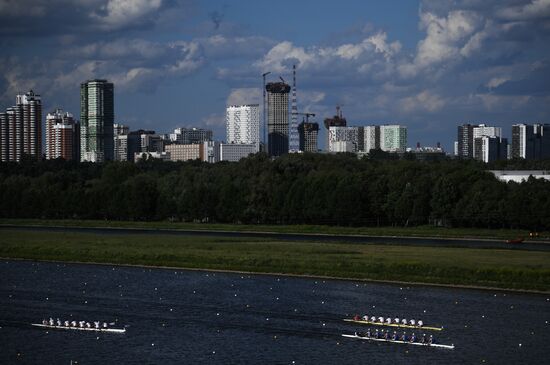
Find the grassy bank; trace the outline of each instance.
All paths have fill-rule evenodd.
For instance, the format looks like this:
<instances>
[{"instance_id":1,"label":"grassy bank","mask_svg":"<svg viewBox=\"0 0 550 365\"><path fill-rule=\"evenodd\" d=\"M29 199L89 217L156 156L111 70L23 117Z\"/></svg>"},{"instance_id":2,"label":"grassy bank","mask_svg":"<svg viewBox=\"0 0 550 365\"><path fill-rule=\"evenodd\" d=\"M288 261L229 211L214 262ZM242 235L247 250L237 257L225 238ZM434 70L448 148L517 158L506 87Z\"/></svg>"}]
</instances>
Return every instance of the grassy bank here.
<instances>
[{"instance_id":1,"label":"grassy bank","mask_svg":"<svg viewBox=\"0 0 550 365\"><path fill-rule=\"evenodd\" d=\"M141 228L156 229L216 230L245 232L249 231L287 233L300 233L323 234L393 236L430 237L459 238L479 238L504 240L519 237L529 238L529 232L524 230L461 228L449 228L429 226L409 227L350 227L315 225L257 225L223 224L194 223L172 222L163 221L155 222L104 221L100 220L49 220L27 219L0 219L0 224L81 227ZM550 240L550 232L540 232L539 240Z\"/></svg>"},{"instance_id":2,"label":"grassy bank","mask_svg":"<svg viewBox=\"0 0 550 365\"><path fill-rule=\"evenodd\" d=\"M468 285L529 290L550 291L550 253L506 250L491 250L375 245L339 244L307 242L294 243L234 238L164 236L146 235L102 235L77 233L28 232L15 230L3 230L0 239L0 257L33 259L161 266L309 275L316 275L349 278L430 283L456 285Z\"/></svg>"}]
</instances>

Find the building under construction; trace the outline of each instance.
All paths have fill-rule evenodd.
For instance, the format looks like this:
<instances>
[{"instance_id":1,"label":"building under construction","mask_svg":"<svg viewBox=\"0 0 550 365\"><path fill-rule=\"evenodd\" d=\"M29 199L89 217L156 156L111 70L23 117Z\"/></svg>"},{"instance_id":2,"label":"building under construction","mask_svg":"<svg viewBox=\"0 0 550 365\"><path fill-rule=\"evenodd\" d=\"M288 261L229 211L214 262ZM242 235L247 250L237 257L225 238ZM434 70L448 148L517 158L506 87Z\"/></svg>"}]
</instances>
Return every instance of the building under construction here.
<instances>
[{"instance_id":1,"label":"building under construction","mask_svg":"<svg viewBox=\"0 0 550 365\"><path fill-rule=\"evenodd\" d=\"M299 124L298 128L299 136L299 147L300 151L307 152L317 152L318 148L317 144L319 127L318 123L312 122L308 122L304 121Z\"/></svg>"},{"instance_id":2,"label":"building under construction","mask_svg":"<svg viewBox=\"0 0 550 365\"><path fill-rule=\"evenodd\" d=\"M342 113L340 106L336 106L336 115L332 118L327 118L324 120L324 124L327 130L327 138L326 147L328 151L329 141L329 131L330 127L343 127L347 126L347 122L345 118L343 118Z\"/></svg>"},{"instance_id":3,"label":"building under construction","mask_svg":"<svg viewBox=\"0 0 550 365\"><path fill-rule=\"evenodd\" d=\"M268 154L275 157L280 156L288 152L289 148L289 100L290 86L284 82L271 82L266 85L268 104Z\"/></svg>"}]
</instances>

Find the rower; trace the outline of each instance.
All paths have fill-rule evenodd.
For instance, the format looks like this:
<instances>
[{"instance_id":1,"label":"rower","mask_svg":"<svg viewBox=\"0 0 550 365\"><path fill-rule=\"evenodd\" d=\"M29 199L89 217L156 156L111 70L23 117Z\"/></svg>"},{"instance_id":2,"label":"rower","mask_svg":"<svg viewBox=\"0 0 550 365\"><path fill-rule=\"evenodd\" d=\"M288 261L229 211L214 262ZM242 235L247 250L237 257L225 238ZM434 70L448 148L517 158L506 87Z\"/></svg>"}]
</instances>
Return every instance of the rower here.
<instances>
[{"instance_id":1,"label":"rower","mask_svg":"<svg viewBox=\"0 0 550 365\"><path fill-rule=\"evenodd\" d=\"M94 326L97 330L99 327L99 321L94 321Z\"/></svg>"},{"instance_id":2,"label":"rower","mask_svg":"<svg viewBox=\"0 0 550 365\"><path fill-rule=\"evenodd\" d=\"M430 335L429 338L428 343L430 344L434 344L435 342L434 337L433 339L433 335Z\"/></svg>"},{"instance_id":3,"label":"rower","mask_svg":"<svg viewBox=\"0 0 550 365\"><path fill-rule=\"evenodd\" d=\"M391 339L395 341L398 339L398 336L396 331L394 331L392 336Z\"/></svg>"},{"instance_id":4,"label":"rower","mask_svg":"<svg viewBox=\"0 0 550 365\"><path fill-rule=\"evenodd\" d=\"M43 319L42 322L43 325L47 325L48 323L49 322L45 319Z\"/></svg>"},{"instance_id":5,"label":"rower","mask_svg":"<svg viewBox=\"0 0 550 365\"><path fill-rule=\"evenodd\" d=\"M49 321L49 325L52 326L54 325L54 321L53 318L50 317Z\"/></svg>"},{"instance_id":6,"label":"rower","mask_svg":"<svg viewBox=\"0 0 550 365\"><path fill-rule=\"evenodd\" d=\"M57 322L56 320L57 326L61 326L61 322L59 318L57 318Z\"/></svg>"},{"instance_id":7,"label":"rower","mask_svg":"<svg viewBox=\"0 0 550 365\"><path fill-rule=\"evenodd\" d=\"M381 323L384 323L384 318L382 317L378 317L378 321Z\"/></svg>"},{"instance_id":8,"label":"rower","mask_svg":"<svg viewBox=\"0 0 550 365\"><path fill-rule=\"evenodd\" d=\"M360 317L357 313L353 318L354 321L359 321L360 319Z\"/></svg>"},{"instance_id":9,"label":"rower","mask_svg":"<svg viewBox=\"0 0 550 365\"><path fill-rule=\"evenodd\" d=\"M414 333L415 332L413 332L410 338L410 342L413 343L416 341L416 337Z\"/></svg>"},{"instance_id":10,"label":"rower","mask_svg":"<svg viewBox=\"0 0 550 365\"><path fill-rule=\"evenodd\" d=\"M386 317L386 322L387 324L391 324L392 321L390 317L388 317L387 319Z\"/></svg>"},{"instance_id":11,"label":"rower","mask_svg":"<svg viewBox=\"0 0 550 365\"><path fill-rule=\"evenodd\" d=\"M418 320L417 325L419 326L417 327L422 327L423 325L423 321L422 320Z\"/></svg>"},{"instance_id":12,"label":"rower","mask_svg":"<svg viewBox=\"0 0 550 365\"><path fill-rule=\"evenodd\" d=\"M409 324L412 326L415 326L416 322L414 319L410 319L412 320L409 320Z\"/></svg>"},{"instance_id":13,"label":"rower","mask_svg":"<svg viewBox=\"0 0 550 365\"><path fill-rule=\"evenodd\" d=\"M366 335L369 339L371 336L371 330L372 329L368 328Z\"/></svg>"},{"instance_id":14,"label":"rower","mask_svg":"<svg viewBox=\"0 0 550 365\"><path fill-rule=\"evenodd\" d=\"M378 339L380 338L380 334L378 329L376 329L375 332L374 336L377 340Z\"/></svg>"},{"instance_id":15,"label":"rower","mask_svg":"<svg viewBox=\"0 0 550 365\"><path fill-rule=\"evenodd\" d=\"M386 331L384 334L384 338L385 340L389 340L390 336L389 335L389 331Z\"/></svg>"},{"instance_id":16,"label":"rower","mask_svg":"<svg viewBox=\"0 0 550 365\"><path fill-rule=\"evenodd\" d=\"M371 322L374 322L372 323L376 322L376 317L374 316L371 317Z\"/></svg>"},{"instance_id":17,"label":"rower","mask_svg":"<svg viewBox=\"0 0 550 365\"><path fill-rule=\"evenodd\" d=\"M395 324L399 324L400 322L399 318L397 316L396 318L395 316L394 321Z\"/></svg>"},{"instance_id":18,"label":"rower","mask_svg":"<svg viewBox=\"0 0 550 365\"><path fill-rule=\"evenodd\" d=\"M107 328L107 323L105 322L103 322L103 328Z\"/></svg>"},{"instance_id":19,"label":"rower","mask_svg":"<svg viewBox=\"0 0 550 365\"><path fill-rule=\"evenodd\" d=\"M402 319L401 321L402 325L407 325L407 319Z\"/></svg>"},{"instance_id":20,"label":"rower","mask_svg":"<svg viewBox=\"0 0 550 365\"><path fill-rule=\"evenodd\" d=\"M80 328L84 327L85 321L79 321L79 327L82 327Z\"/></svg>"},{"instance_id":21,"label":"rower","mask_svg":"<svg viewBox=\"0 0 550 365\"><path fill-rule=\"evenodd\" d=\"M65 327L69 327L69 322L70 321L66 320L65 319L64 324Z\"/></svg>"},{"instance_id":22,"label":"rower","mask_svg":"<svg viewBox=\"0 0 550 365\"><path fill-rule=\"evenodd\" d=\"M405 342L407 341L407 337L405 332L404 331L400 339L401 341Z\"/></svg>"},{"instance_id":23,"label":"rower","mask_svg":"<svg viewBox=\"0 0 550 365\"><path fill-rule=\"evenodd\" d=\"M362 318L362 320L368 322L368 317L369 319L368 315L364 315Z\"/></svg>"},{"instance_id":24,"label":"rower","mask_svg":"<svg viewBox=\"0 0 550 365\"><path fill-rule=\"evenodd\" d=\"M86 327L89 328L91 327L91 324L88 322L86 322Z\"/></svg>"},{"instance_id":25,"label":"rower","mask_svg":"<svg viewBox=\"0 0 550 365\"><path fill-rule=\"evenodd\" d=\"M423 344L427 343L426 342L426 336L427 335L423 334L420 342Z\"/></svg>"}]
</instances>

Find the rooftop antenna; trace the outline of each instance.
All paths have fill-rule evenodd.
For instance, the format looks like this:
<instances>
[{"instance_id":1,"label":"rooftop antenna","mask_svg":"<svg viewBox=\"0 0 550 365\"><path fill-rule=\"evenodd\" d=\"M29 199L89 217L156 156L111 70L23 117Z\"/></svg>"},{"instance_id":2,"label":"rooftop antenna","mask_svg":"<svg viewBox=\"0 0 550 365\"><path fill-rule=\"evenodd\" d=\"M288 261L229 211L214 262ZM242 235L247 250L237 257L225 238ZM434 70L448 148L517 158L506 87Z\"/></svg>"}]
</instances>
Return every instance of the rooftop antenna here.
<instances>
[{"instance_id":1,"label":"rooftop antenna","mask_svg":"<svg viewBox=\"0 0 550 365\"><path fill-rule=\"evenodd\" d=\"M290 131L289 152L297 152L299 149L299 141L297 121L297 107L296 84L296 66L294 63L293 68L293 92L292 96L291 119Z\"/></svg>"}]
</instances>

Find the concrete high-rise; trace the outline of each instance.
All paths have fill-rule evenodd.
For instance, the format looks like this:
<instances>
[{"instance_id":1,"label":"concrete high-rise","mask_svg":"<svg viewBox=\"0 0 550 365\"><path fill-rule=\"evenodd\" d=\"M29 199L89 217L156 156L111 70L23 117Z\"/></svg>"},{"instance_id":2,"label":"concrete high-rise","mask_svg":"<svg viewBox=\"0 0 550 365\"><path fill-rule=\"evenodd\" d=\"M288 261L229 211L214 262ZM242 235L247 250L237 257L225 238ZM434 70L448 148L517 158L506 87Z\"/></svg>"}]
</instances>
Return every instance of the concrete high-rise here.
<instances>
[{"instance_id":1,"label":"concrete high-rise","mask_svg":"<svg viewBox=\"0 0 550 365\"><path fill-rule=\"evenodd\" d=\"M399 125L381 125L380 128L380 147L383 151L392 152L405 152L407 145L407 127Z\"/></svg>"},{"instance_id":2,"label":"concrete high-rise","mask_svg":"<svg viewBox=\"0 0 550 365\"><path fill-rule=\"evenodd\" d=\"M522 124L514 124L512 128L511 158L538 159L550 158L550 124L536 124L532 125Z\"/></svg>"},{"instance_id":3,"label":"concrete high-rise","mask_svg":"<svg viewBox=\"0 0 550 365\"><path fill-rule=\"evenodd\" d=\"M358 152L358 129L361 127L341 126L330 126L328 133L329 135L328 142L329 140L328 148L329 152Z\"/></svg>"},{"instance_id":4,"label":"concrete high-rise","mask_svg":"<svg viewBox=\"0 0 550 365\"><path fill-rule=\"evenodd\" d=\"M53 112L46 115L46 158L51 159L62 158L66 160L70 160L77 159L80 151L78 150L79 129L77 124L74 120L73 115L67 112L64 114L62 109L57 109Z\"/></svg>"},{"instance_id":5,"label":"concrete high-rise","mask_svg":"<svg viewBox=\"0 0 550 365\"><path fill-rule=\"evenodd\" d=\"M373 126L367 126L361 127L363 130L362 137L363 135L363 141L362 145L359 149L367 153L374 149L380 149L380 126L376 126L372 125Z\"/></svg>"},{"instance_id":6,"label":"concrete high-rise","mask_svg":"<svg viewBox=\"0 0 550 365\"><path fill-rule=\"evenodd\" d=\"M333 127L343 127L347 126L347 122L345 118L343 118L340 106L337 106L336 111L336 115L332 118L327 118L324 120L324 124L327 130L326 148L328 152L329 150L330 152L330 128Z\"/></svg>"},{"instance_id":7,"label":"concrete high-rise","mask_svg":"<svg viewBox=\"0 0 550 365\"><path fill-rule=\"evenodd\" d=\"M290 86L283 82L267 83L266 87L268 103L268 154L271 156L279 156L288 153L289 141L289 98Z\"/></svg>"},{"instance_id":8,"label":"concrete high-rise","mask_svg":"<svg viewBox=\"0 0 550 365\"><path fill-rule=\"evenodd\" d=\"M500 142L495 142L497 140L489 140L477 141L483 137L496 138L500 140L502 136L502 130L500 127L496 127L488 126L484 124L480 124L473 128L473 144L474 148L472 157L475 159L484 160L488 160L487 155L480 155L481 151L478 146L476 149L476 143L489 146L494 146L499 145L500 147ZM498 154L499 158L500 160L500 154ZM497 148L496 146L492 149Z\"/></svg>"},{"instance_id":9,"label":"concrete high-rise","mask_svg":"<svg viewBox=\"0 0 550 365\"><path fill-rule=\"evenodd\" d=\"M81 84L81 161L100 162L113 160L114 156L114 134L113 130L114 118L114 86L106 80L94 79Z\"/></svg>"},{"instance_id":10,"label":"concrete high-rise","mask_svg":"<svg viewBox=\"0 0 550 365\"><path fill-rule=\"evenodd\" d=\"M306 122L304 121L298 125L299 141L299 150L305 152L318 152L318 137L319 127L318 123L310 122Z\"/></svg>"},{"instance_id":11,"label":"concrete high-rise","mask_svg":"<svg viewBox=\"0 0 550 365\"><path fill-rule=\"evenodd\" d=\"M460 158L473 158L473 132L476 125L464 124L458 127L457 139L458 143L458 152L457 156Z\"/></svg>"},{"instance_id":12,"label":"concrete high-rise","mask_svg":"<svg viewBox=\"0 0 550 365\"><path fill-rule=\"evenodd\" d=\"M230 144L257 144L259 151L260 135L260 129L259 108L259 104L251 104L249 105L234 105L226 107L226 142Z\"/></svg>"}]
</instances>

